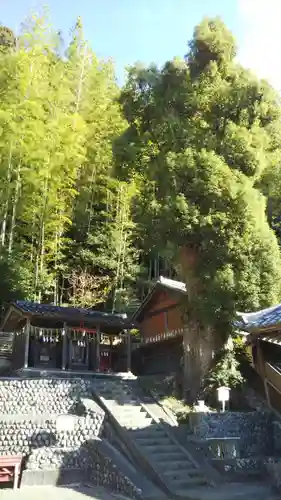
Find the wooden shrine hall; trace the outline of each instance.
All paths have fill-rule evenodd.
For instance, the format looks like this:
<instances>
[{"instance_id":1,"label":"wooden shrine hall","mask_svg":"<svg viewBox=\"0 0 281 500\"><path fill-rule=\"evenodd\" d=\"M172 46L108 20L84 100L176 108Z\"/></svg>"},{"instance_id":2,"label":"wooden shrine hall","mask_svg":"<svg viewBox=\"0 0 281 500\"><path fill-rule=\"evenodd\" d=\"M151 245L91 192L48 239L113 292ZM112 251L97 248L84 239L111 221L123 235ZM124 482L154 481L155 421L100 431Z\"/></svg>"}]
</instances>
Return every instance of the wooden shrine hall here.
<instances>
[{"instance_id":1,"label":"wooden shrine hall","mask_svg":"<svg viewBox=\"0 0 281 500\"><path fill-rule=\"evenodd\" d=\"M18 301L9 305L1 326L1 332L13 332L12 365L13 369L30 368L72 370L78 371L83 370L97 372L117 372L131 371L131 354L132 344L130 330L134 327L128 320L126 315L109 313L88 309L82 309L71 307L62 307L49 304L40 304L23 301Z\"/></svg>"}]
</instances>

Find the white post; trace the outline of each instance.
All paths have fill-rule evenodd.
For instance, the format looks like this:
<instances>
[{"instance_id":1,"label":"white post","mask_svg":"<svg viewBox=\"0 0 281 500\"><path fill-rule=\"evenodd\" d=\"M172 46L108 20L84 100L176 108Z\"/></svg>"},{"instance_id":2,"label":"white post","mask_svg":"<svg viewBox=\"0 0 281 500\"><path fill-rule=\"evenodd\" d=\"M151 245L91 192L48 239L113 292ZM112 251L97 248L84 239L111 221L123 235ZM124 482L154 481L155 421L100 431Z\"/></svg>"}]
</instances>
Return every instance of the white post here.
<instances>
[{"instance_id":1,"label":"white post","mask_svg":"<svg viewBox=\"0 0 281 500\"><path fill-rule=\"evenodd\" d=\"M25 329L25 343L24 362L24 368L28 368L29 349L30 339L30 321L31 320L27 319Z\"/></svg>"},{"instance_id":2,"label":"white post","mask_svg":"<svg viewBox=\"0 0 281 500\"><path fill-rule=\"evenodd\" d=\"M230 389L230 388L223 386L222 386L217 389L218 397L218 401L222 403L222 412L225 412L226 402L227 401L229 401Z\"/></svg>"}]
</instances>

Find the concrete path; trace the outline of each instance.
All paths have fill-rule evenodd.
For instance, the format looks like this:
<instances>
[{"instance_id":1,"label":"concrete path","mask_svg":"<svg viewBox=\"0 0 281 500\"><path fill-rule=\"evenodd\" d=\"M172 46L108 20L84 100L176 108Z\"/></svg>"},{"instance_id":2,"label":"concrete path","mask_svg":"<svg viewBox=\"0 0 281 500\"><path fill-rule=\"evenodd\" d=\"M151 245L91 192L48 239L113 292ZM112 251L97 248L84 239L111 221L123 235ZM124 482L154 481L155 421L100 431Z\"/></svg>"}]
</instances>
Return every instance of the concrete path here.
<instances>
[{"instance_id":1,"label":"concrete path","mask_svg":"<svg viewBox=\"0 0 281 500\"><path fill-rule=\"evenodd\" d=\"M50 486L34 487L25 487L15 491L11 489L0 490L0 500L91 500L131 500L119 494L112 494L101 488L97 487L77 486L73 485L68 487L54 487ZM252 499L257 500L280 500L280 496L272 494L269 489L262 485L254 485L250 486L239 484L229 484L218 488L210 489L206 488L205 492L201 489L199 496L196 491L189 490L186 499L193 500L248 500ZM166 496L156 497L156 500L169 500Z\"/></svg>"},{"instance_id":2,"label":"concrete path","mask_svg":"<svg viewBox=\"0 0 281 500\"><path fill-rule=\"evenodd\" d=\"M125 497L111 494L102 488L96 487L79 486L59 487L46 486L38 487L35 486L31 487L25 487L18 490L6 489L0 490L0 500L77 500L125 500Z\"/></svg>"}]
</instances>

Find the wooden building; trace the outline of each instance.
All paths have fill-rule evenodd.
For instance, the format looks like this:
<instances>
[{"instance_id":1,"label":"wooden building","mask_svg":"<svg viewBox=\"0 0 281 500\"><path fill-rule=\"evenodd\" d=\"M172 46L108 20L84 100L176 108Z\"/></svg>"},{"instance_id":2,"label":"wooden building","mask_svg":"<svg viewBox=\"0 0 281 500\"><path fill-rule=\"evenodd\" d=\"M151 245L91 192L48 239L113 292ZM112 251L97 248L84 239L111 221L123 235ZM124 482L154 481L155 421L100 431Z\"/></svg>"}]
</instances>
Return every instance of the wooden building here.
<instances>
[{"instance_id":1,"label":"wooden building","mask_svg":"<svg viewBox=\"0 0 281 500\"><path fill-rule=\"evenodd\" d=\"M141 341L140 347L141 365L141 370L142 374L157 374L174 372L179 368L180 362L183 355L183 335L184 323L180 303L182 298L186 293L186 288L184 283L161 277L156 282L147 296L133 317L133 321L138 324Z\"/></svg>"},{"instance_id":2,"label":"wooden building","mask_svg":"<svg viewBox=\"0 0 281 500\"><path fill-rule=\"evenodd\" d=\"M183 397L189 401L193 401L197 396L203 378L209 369L216 351L221 347L219 340L210 329L204 327L198 322L192 321L184 315L184 303L188 301L188 292L184 283L166 278L160 277L132 318L134 322L138 324L141 340L139 351L141 361L139 371L143 374L173 374L178 372L181 376Z\"/></svg>"},{"instance_id":3,"label":"wooden building","mask_svg":"<svg viewBox=\"0 0 281 500\"><path fill-rule=\"evenodd\" d=\"M1 326L2 332L13 332L12 364L14 369L28 368L72 370L109 371L131 371L131 333L132 323L128 320L126 315L114 314L87 309L81 309L69 307L61 307L48 304L39 304L22 301L16 301L9 306Z\"/></svg>"},{"instance_id":4,"label":"wooden building","mask_svg":"<svg viewBox=\"0 0 281 500\"><path fill-rule=\"evenodd\" d=\"M237 313L238 319L237 325L241 333L245 338L251 353L251 362L252 366L261 379L264 389L264 393L269 406L281 413L281 303L279 305L252 313Z\"/></svg>"}]
</instances>

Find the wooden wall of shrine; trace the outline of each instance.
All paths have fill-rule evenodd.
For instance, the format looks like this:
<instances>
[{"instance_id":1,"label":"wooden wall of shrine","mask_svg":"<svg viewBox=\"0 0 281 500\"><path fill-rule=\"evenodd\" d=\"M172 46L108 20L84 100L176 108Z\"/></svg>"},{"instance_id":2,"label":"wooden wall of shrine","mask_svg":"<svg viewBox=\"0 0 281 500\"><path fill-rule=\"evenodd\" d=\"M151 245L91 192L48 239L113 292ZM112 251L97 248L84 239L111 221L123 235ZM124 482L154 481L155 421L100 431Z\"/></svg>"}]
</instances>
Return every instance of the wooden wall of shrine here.
<instances>
[{"instance_id":1,"label":"wooden wall of shrine","mask_svg":"<svg viewBox=\"0 0 281 500\"><path fill-rule=\"evenodd\" d=\"M138 373L146 375L155 374L168 374L177 372L180 366L181 359L183 355L183 345L182 341L183 329L183 316L179 302L181 297L172 291L167 290L156 290L138 318L138 323L141 339L141 346L139 350L139 358L136 363Z\"/></svg>"},{"instance_id":2,"label":"wooden wall of shrine","mask_svg":"<svg viewBox=\"0 0 281 500\"><path fill-rule=\"evenodd\" d=\"M179 300L177 296L165 290L165 291L156 292L150 304L148 304L139 320L139 327L141 336L144 341L148 340L152 341L160 337L164 338L166 333L179 331L183 329L183 315L179 304Z\"/></svg>"},{"instance_id":3,"label":"wooden wall of shrine","mask_svg":"<svg viewBox=\"0 0 281 500\"><path fill-rule=\"evenodd\" d=\"M14 333L13 345L11 361L12 361L12 365L15 370L22 368L24 366L25 356L25 345L26 341L25 332L23 328L21 331L18 331Z\"/></svg>"},{"instance_id":4,"label":"wooden wall of shrine","mask_svg":"<svg viewBox=\"0 0 281 500\"><path fill-rule=\"evenodd\" d=\"M99 371L103 372L112 371L126 371L128 368L128 350L127 341L125 337L121 343L114 344L114 336L105 334L99 331L93 330L89 331L78 328L43 328L31 325L26 325L20 332L15 333L12 357L12 361L14 369L26 368L80 370Z\"/></svg>"}]
</instances>

